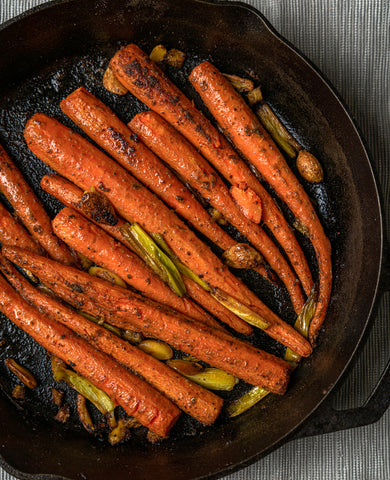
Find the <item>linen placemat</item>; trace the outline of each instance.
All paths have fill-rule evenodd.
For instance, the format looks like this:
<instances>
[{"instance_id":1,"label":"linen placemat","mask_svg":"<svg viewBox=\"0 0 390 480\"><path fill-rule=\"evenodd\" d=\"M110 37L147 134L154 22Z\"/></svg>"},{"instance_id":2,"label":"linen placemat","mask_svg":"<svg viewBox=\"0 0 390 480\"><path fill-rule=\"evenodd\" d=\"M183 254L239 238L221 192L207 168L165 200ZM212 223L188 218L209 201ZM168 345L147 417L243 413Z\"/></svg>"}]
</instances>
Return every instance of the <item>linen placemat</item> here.
<instances>
[{"instance_id":1,"label":"linen placemat","mask_svg":"<svg viewBox=\"0 0 390 480\"><path fill-rule=\"evenodd\" d=\"M286 38L310 59L327 77L339 93L352 114L365 139L377 174L385 205L385 221L389 227L390 203L390 145L388 139L390 128L389 76L390 52L390 1L384 0L243 0L262 12L280 34ZM390 410L374 425L291 442L249 467L224 478L226 480L390 480ZM381 304L366 345L362 351L357 363L334 398L334 406L341 409L359 406L365 401L375 385L389 357L390 351L390 330L389 326L390 306L389 296L386 295ZM43 4L47 0L0 0L0 23L5 21L37 5ZM0 469L0 480L15 480L12 476Z\"/></svg>"}]
</instances>

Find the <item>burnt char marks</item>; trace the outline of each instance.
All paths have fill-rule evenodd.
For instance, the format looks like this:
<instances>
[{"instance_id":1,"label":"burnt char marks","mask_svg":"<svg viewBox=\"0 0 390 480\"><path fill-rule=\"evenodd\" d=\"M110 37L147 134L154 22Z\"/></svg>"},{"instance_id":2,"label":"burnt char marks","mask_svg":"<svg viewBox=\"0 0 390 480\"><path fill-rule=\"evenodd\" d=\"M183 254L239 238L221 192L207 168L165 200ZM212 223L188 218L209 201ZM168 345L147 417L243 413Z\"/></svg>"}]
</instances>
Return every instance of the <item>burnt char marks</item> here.
<instances>
[{"instance_id":1,"label":"burnt char marks","mask_svg":"<svg viewBox=\"0 0 390 480\"><path fill-rule=\"evenodd\" d=\"M135 149L129 143L121 133L117 131L112 127L107 127L107 131L111 138L115 143L116 149L120 151L121 153L126 155L130 158L134 156Z\"/></svg>"}]
</instances>

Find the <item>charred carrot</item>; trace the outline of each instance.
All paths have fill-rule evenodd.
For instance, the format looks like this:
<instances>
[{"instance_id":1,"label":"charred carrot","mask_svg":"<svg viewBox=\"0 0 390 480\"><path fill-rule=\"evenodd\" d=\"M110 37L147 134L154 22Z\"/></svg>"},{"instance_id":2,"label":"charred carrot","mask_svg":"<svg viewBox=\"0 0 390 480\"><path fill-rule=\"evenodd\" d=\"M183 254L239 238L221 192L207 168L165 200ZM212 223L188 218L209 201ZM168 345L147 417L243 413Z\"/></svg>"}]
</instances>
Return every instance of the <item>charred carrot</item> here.
<instances>
[{"instance_id":1,"label":"charred carrot","mask_svg":"<svg viewBox=\"0 0 390 480\"><path fill-rule=\"evenodd\" d=\"M233 284L237 294L243 295L245 290L250 291L232 275L222 263L200 239L161 201L119 165L83 138L57 121L43 114L36 114L29 121L25 130L25 137L29 147L39 158L80 187L86 190L92 186L103 191L121 216L131 223L136 222L150 234L160 233L181 260L198 274L204 275L204 279L212 285L216 283L224 290L231 292L232 288L229 284ZM242 320L242 331L249 334L253 330ZM253 293L252 296L259 304L263 305Z\"/></svg>"},{"instance_id":2,"label":"charred carrot","mask_svg":"<svg viewBox=\"0 0 390 480\"><path fill-rule=\"evenodd\" d=\"M254 347L248 343L242 341L221 330L196 322L152 301L130 292L123 293L123 289L71 267L62 265L28 251L13 247L3 247L3 255L17 265L28 268L54 291L58 294L57 285L67 290L76 302L92 301L101 307L110 323L122 328L134 328L149 336L162 340L179 349L252 384L266 388L275 393L285 393L291 367L286 362Z\"/></svg>"},{"instance_id":3,"label":"charred carrot","mask_svg":"<svg viewBox=\"0 0 390 480\"><path fill-rule=\"evenodd\" d=\"M132 223L137 222L151 235L157 233L161 234L168 245L183 263L212 287L217 287L255 311L272 324L266 331L269 335L288 346L293 350L302 349L305 353L296 352L304 356L310 354L311 350L308 342L289 325L284 322L260 301L258 297L231 273L228 269L194 233L170 210L156 197L125 170L83 138L57 121L43 114L36 114L28 121L25 131L25 138L31 151L53 168L83 189L93 186L103 191L121 216ZM250 326L242 321L243 328ZM249 327L246 331L253 331Z\"/></svg>"},{"instance_id":4,"label":"charred carrot","mask_svg":"<svg viewBox=\"0 0 390 480\"><path fill-rule=\"evenodd\" d=\"M264 178L274 189L277 194L288 206L302 225L307 229L308 234L316 253L319 270L319 292L316 311L309 330L309 339L313 345L325 318L330 299L332 280L331 245L325 234L320 221L306 192L287 164L284 158L269 135L264 129L255 115L242 98L216 68L207 61L195 67L189 78L210 111L233 142L245 156L259 171Z\"/></svg>"},{"instance_id":5,"label":"charred carrot","mask_svg":"<svg viewBox=\"0 0 390 480\"><path fill-rule=\"evenodd\" d=\"M65 246L54 234L52 230L50 220L41 203L24 179L21 173L15 166L2 146L0 146L0 190L5 196L11 204L17 215L33 237L48 253L53 258L63 263L70 264L74 263L72 256Z\"/></svg>"},{"instance_id":6,"label":"charred carrot","mask_svg":"<svg viewBox=\"0 0 390 480\"><path fill-rule=\"evenodd\" d=\"M232 185L245 184L250 188L261 198L263 210L262 220L272 232L288 256L301 282L306 294L310 293L313 283L309 267L301 248L287 222L272 198L259 182L246 164L239 156L222 135L217 131L201 112L194 107L193 102L184 95L163 73L138 46L131 44L118 51L112 59L110 64L115 74L129 90L152 110L158 113L172 125L198 149L201 153Z\"/></svg>"},{"instance_id":7,"label":"charred carrot","mask_svg":"<svg viewBox=\"0 0 390 480\"><path fill-rule=\"evenodd\" d=\"M13 266L10 262L0 255L0 266L1 270L11 284L28 302L37 307L44 313L58 322L66 326L85 339L89 344L111 356L117 361L142 377L155 388L165 395L181 409L203 423L212 424L219 414L222 406L223 400L219 397L183 377L163 363L110 332L106 329L88 320L47 295L34 288Z\"/></svg>"},{"instance_id":8,"label":"charred carrot","mask_svg":"<svg viewBox=\"0 0 390 480\"><path fill-rule=\"evenodd\" d=\"M36 241L31 237L27 231L16 218L12 216L4 206L4 205L0 203L0 242L4 245L16 245L42 254L44 251Z\"/></svg>"},{"instance_id":9,"label":"charred carrot","mask_svg":"<svg viewBox=\"0 0 390 480\"><path fill-rule=\"evenodd\" d=\"M82 190L72 183L59 175L52 174L43 176L40 183L41 188L45 191L59 200L60 202L66 206L74 209L78 212L84 215L85 213L81 207L80 209L80 204L83 194L83 190ZM123 243L123 236L120 231L120 228L126 223L123 219L119 217L117 224L113 226L105 224L98 224L102 229L117 240Z\"/></svg>"},{"instance_id":10,"label":"charred carrot","mask_svg":"<svg viewBox=\"0 0 390 480\"><path fill-rule=\"evenodd\" d=\"M241 327L241 323L237 324L237 317L215 300L206 292L193 281L184 276L183 278L188 294L206 310L223 322L239 331ZM83 191L65 179L57 175L45 175L41 181L41 187L48 193L54 196L65 205L74 209L81 213L83 213L79 206ZM118 223L114 226L100 224L99 226L117 240L122 243L124 242L123 236L120 230L124 223L123 219L119 218Z\"/></svg>"},{"instance_id":11,"label":"charred carrot","mask_svg":"<svg viewBox=\"0 0 390 480\"><path fill-rule=\"evenodd\" d=\"M231 237L213 221L208 213L187 188L137 137L105 104L82 87L72 93L62 101L60 105L63 112L70 118L90 137L127 170L162 199L167 204L188 221L198 230L213 241L218 246L225 250L235 243Z\"/></svg>"},{"instance_id":12,"label":"charred carrot","mask_svg":"<svg viewBox=\"0 0 390 480\"><path fill-rule=\"evenodd\" d=\"M74 369L97 387L106 392L114 402L122 406L129 415L133 415L140 423L162 436L166 436L178 417L180 412L173 403L144 381L132 374L122 366L107 355L97 350L68 328L53 320L28 303L8 284L4 278L0 276L0 311L9 318L12 322L31 336L50 353L58 357L65 362L71 364Z\"/></svg>"},{"instance_id":13,"label":"charred carrot","mask_svg":"<svg viewBox=\"0 0 390 480\"><path fill-rule=\"evenodd\" d=\"M132 128L148 147L173 168L179 172L188 182L195 189L233 225L244 235L263 256L287 287L296 312L299 313L304 304L304 300L298 280L280 251L260 226L250 220L242 213L234 200L238 194L234 193L233 197L218 174L184 137L155 112L149 111L135 116L130 123ZM239 190L245 196L245 189L232 186L233 191ZM258 212L262 204L255 209L250 209L258 218ZM261 203L261 201L253 191L252 193Z\"/></svg>"},{"instance_id":14,"label":"charred carrot","mask_svg":"<svg viewBox=\"0 0 390 480\"><path fill-rule=\"evenodd\" d=\"M189 300L185 298L180 298L138 257L121 243L111 237L96 225L85 218L73 209L66 207L57 214L53 221L54 232L69 246L92 260L97 264L117 274L127 283L148 297L158 302L169 306L197 320L211 324L218 327L218 323L206 314Z\"/></svg>"}]
</instances>

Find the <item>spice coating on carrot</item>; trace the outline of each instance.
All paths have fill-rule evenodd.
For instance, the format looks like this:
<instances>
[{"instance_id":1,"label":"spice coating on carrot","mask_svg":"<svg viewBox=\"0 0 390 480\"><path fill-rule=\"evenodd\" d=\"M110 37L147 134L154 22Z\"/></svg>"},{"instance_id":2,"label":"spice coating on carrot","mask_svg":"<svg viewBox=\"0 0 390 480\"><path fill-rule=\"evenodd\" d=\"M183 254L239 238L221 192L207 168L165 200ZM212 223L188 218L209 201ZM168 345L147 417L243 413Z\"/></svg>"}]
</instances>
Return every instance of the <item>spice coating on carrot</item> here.
<instances>
[{"instance_id":1,"label":"spice coating on carrot","mask_svg":"<svg viewBox=\"0 0 390 480\"><path fill-rule=\"evenodd\" d=\"M194 68L190 76L190 80L217 121L228 134L231 140L258 170L267 182L273 187L277 194L287 205L308 231L308 235L315 250L319 271L319 292L316 311L309 329L309 339L313 345L325 318L330 299L332 279L331 246L310 200L304 189L287 164L284 158L269 135L264 129L257 118L242 98L216 68L207 61Z\"/></svg>"},{"instance_id":2,"label":"spice coating on carrot","mask_svg":"<svg viewBox=\"0 0 390 480\"><path fill-rule=\"evenodd\" d=\"M48 253L53 258L63 263L70 264L74 263L72 256L65 246L54 234L52 230L50 220L41 203L24 179L21 173L15 166L6 152L0 144L0 191L4 194L15 210L15 212L33 237Z\"/></svg>"},{"instance_id":3,"label":"spice coating on carrot","mask_svg":"<svg viewBox=\"0 0 390 480\"><path fill-rule=\"evenodd\" d=\"M0 255L0 269L16 290L29 302L53 319L66 326L81 336L93 346L111 356L120 363L141 376L154 387L166 396L185 412L205 424L213 424L220 412L223 402L221 398L180 375L163 363L110 332L105 328L90 321L65 306L56 300L41 292L31 285L4 257Z\"/></svg>"},{"instance_id":4,"label":"spice coating on carrot","mask_svg":"<svg viewBox=\"0 0 390 480\"><path fill-rule=\"evenodd\" d=\"M82 87L72 93L61 102L61 109L71 119L100 146L123 166L127 170L157 195L168 205L189 222L198 230L213 241L218 246L225 250L234 243L233 239L213 221L208 213L187 188L137 137L105 104Z\"/></svg>"},{"instance_id":5,"label":"spice coating on carrot","mask_svg":"<svg viewBox=\"0 0 390 480\"><path fill-rule=\"evenodd\" d=\"M289 257L290 261L297 273L307 296L310 292L313 285L310 269L301 248L287 222L272 198L252 173L249 168L221 134L214 128L210 122L176 86L170 81L158 67L138 46L131 44L121 49L115 54L110 63L115 74L129 90L152 110L158 113L172 125L196 147L202 154L231 184L236 185L242 182L247 184L261 198L263 209L263 221L272 232Z\"/></svg>"},{"instance_id":6,"label":"spice coating on carrot","mask_svg":"<svg viewBox=\"0 0 390 480\"><path fill-rule=\"evenodd\" d=\"M295 311L299 313L304 304L304 299L296 276L277 247L260 226L255 224L245 216L237 205L229 191L218 174L194 148L170 125L160 116L154 112L148 111L136 115L131 122L131 126L138 135L156 154L188 180L192 187L207 199L211 205L223 214L225 218L243 234L263 256L284 283L289 291ZM251 196L251 201L257 202L261 201L255 192L240 183L239 187L233 186L232 190L245 206L249 208L253 218L261 216L261 204L253 205L247 201L247 195ZM241 199L245 196L245 202Z\"/></svg>"},{"instance_id":7,"label":"spice coating on carrot","mask_svg":"<svg viewBox=\"0 0 390 480\"><path fill-rule=\"evenodd\" d=\"M149 336L163 340L175 347L252 384L266 388L272 392L281 394L285 392L290 374L290 365L281 359L260 350L220 330L187 318L168 308L130 292L123 293L122 289L71 267L59 264L28 251L13 247L3 247L3 255L14 263L30 270L54 291L58 294L57 285L67 290L76 302L82 303L85 298L97 304L107 312L107 318L110 323L122 328L134 328Z\"/></svg>"},{"instance_id":8,"label":"spice coating on carrot","mask_svg":"<svg viewBox=\"0 0 390 480\"><path fill-rule=\"evenodd\" d=\"M256 295L231 273L228 269L212 252L178 217L127 172L102 152L94 147L82 137L55 120L43 114L36 114L27 122L25 137L29 147L40 159L85 190L91 186L102 189L120 215L131 222L137 221L148 233L159 233L181 261L211 286L219 288L257 312L272 325L265 332L279 341L279 338L283 339L284 344L304 357L312 353L309 343L291 326L284 322L266 306ZM252 332L250 326L242 320L242 329L248 333Z\"/></svg>"},{"instance_id":9,"label":"spice coating on carrot","mask_svg":"<svg viewBox=\"0 0 390 480\"><path fill-rule=\"evenodd\" d=\"M16 245L22 248L30 249L38 253L43 253L44 251L38 243L31 237L27 231L16 218L12 216L4 206L4 205L0 203L0 241L2 245Z\"/></svg>"},{"instance_id":10,"label":"spice coating on carrot","mask_svg":"<svg viewBox=\"0 0 390 480\"><path fill-rule=\"evenodd\" d=\"M58 357L73 367L79 373L108 394L113 401L122 406L129 415L133 415L140 423L162 436L166 436L180 414L177 407L142 380L127 370L108 356L97 350L68 328L58 323L42 313L28 303L0 276L0 311L6 315L12 322L31 336L50 353Z\"/></svg>"},{"instance_id":11,"label":"spice coating on carrot","mask_svg":"<svg viewBox=\"0 0 390 480\"><path fill-rule=\"evenodd\" d=\"M186 277L182 277L188 294L206 310L212 314L224 323L239 331L241 327L241 321L237 321L238 317L232 313L215 300L212 296L193 281ZM41 187L48 193L54 196L65 205L76 210L82 214L84 213L79 206L83 191L65 179L57 175L45 175L41 181ZM105 225L101 224L100 227L117 240L127 246L120 229L124 223L123 219L119 218L117 225L113 226Z\"/></svg>"},{"instance_id":12,"label":"spice coating on carrot","mask_svg":"<svg viewBox=\"0 0 390 480\"><path fill-rule=\"evenodd\" d=\"M182 262L212 285L217 286L231 294L240 294L245 299L244 292L251 292L227 270L228 269L194 233L161 201L119 165L93 146L89 142L54 119L42 114L36 114L28 121L25 131L25 138L30 149L43 161L84 190L92 186L104 192L120 215L131 223L138 222L149 234L158 233L162 234L166 242ZM241 333L251 334L252 328L242 320L241 325ZM262 302L252 293L253 300L263 306Z\"/></svg>"},{"instance_id":13,"label":"spice coating on carrot","mask_svg":"<svg viewBox=\"0 0 390 480\"><path fill-rule=\"evenodd\" d=\"M206 322L218 327L218 323L213 319L203 314L201 310L186 298L180 298L135 254L118 241L111 237L100 228L69 207L64 207L53 220L53 228L56 234L68 245L96 263L120 276L124 281L151 299L174 308L180 312L202 322Z\"/></svg>"}]
</instances>

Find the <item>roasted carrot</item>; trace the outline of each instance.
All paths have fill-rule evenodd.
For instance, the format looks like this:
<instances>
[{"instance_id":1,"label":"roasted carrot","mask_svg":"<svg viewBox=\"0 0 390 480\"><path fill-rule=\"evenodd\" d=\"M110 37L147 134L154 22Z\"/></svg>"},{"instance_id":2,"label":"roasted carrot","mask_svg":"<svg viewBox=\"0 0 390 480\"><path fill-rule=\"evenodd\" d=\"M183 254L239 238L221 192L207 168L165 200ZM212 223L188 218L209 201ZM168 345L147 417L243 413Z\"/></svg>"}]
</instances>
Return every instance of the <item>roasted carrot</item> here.
<instances>
[{"instance_id":1,"label":"roasted carrot","mask_svg":"<svg viewBox=\"0 0 390 480\"><path fill-rule=\"evenodd\" d=\"M53 168L83 189L94 187L103 190L120 215L130 222L136 221L150 234L158 233L163 236L164 240L182 262L212 287L219 288L255 311L273 325L265 331L269 334L303 356L310 354L311 350L308 342L289 325L284 322L259 300L257 296L231 273L228 269L194 233L168 208L125 170L79 135L73 132L57 121L43 114L36 114L28 121L25 131L25 138L31 151ZM241 323L248 333L252 331L246 323ZM301 354L297 349L305 351Z\"/></svg>"},{"instance_id":2,"label":"roasted carrot","mask_svg":"<svg viewBox=\"0 0 390 480\"><path fill-rule=\"evenodd\" d=\"M210 111L233 142L245 156L259 171L264 178L274 189L277 194L288 206L299 221L308 230L308 236L311 241L316 253L319 270L319 292L316 311L309 330L309 339L313 345L325 318L330 299L332 280L331 245L324 232L322 225L306 192L287 164L284 158L269 135L264 129L255 115L242 98L216 68L207 61L195 67L189 78Z\"/></svg>"},{"instance_id":3,"label":"roasted carrot","mask_svg":"<svg viewBox=\"0 0 390 480\"><path fill-rule=\"evenodd\" d=\"M17 265L27 268L58 294L57 285L67 290L76 302L93 302L102 308L110 322L121 328L134 328L149 336L165 341L175 347L252 384L266 388L275 393L285 393L291 367L286 362L272 355L257 349L250 344L237 339L226 332L192 320L179 314L173 310L130 292L123 293L123 289L71 267L62 265L28 251L13 247L3 247L3 255Z\"/></svg>"},{"instance_id":4,"label":"roasted carrot","mask_svg":"<svg viewBox=\"0 0 390 480\"><path fill-rule=\"evenodd\" d=\"M58 357L65 362L70 364L77 372L85 377L97 387L106 392L114 402L122 406L129 415L133 415L140 423L162 436L166 436L178 417L180 412L173 403L144 381L130 372L107 355L97 350L71 330L43 314L36 308L25 301L1 276L0 281L0 311L9 318L12 322L31 336L50 353Z\"/></svg>"},{"instance_id":5,"label":"roasted carrot","mask_svg":"<svg viewBox=\"0 0 390 480\"><path fill-rule=\"evenodd\" d=\"M11 204L17 215L33 237L48 253L52 258L66 264L70 264L74 263L72 256L65 246L54 234L52 230L50 220L41 203L36 196L1 145L0 146L0 190L5 196Z\"/></svg>"},{"instance_id":6,"label":"roasted carrot","mask_svg":"<svg viewBox=\"0 0 390 480\"><path fill-rule=\"evenodd\" d=\"M63 204L66 206L74 209L81 214L85 215L84 209L80 208L80 204L84 191L66 179L58 175L50 174L42 177L40 184L41 188L45 191L59 200ZM120 218L115 226L104 224L98 224L102 229L117 240L123 243L124 239L120 229L125 223L124 219Z\"/></svg>"},{"instance_id":7,"label":"roasted carrot","mask_svg":"<svg viewBox=\"0 0 390 480\"><path fill-rule=\"evenodd\" d=\"M68 246L81 253L96 263L119 275L124 281L151 299L169 306L197 320L219 327L219 323L186 298L180 298L135 254L94 224L73 209L66 207L57 214L52 223L54 231Z\"/></svg>"},{"instance_id":8,"label":"roasted carrot","mask_svg":"<svg viewBox=\"0 0 390 480\"><path fill-rule=\"evenodd\" d=\"M237 317L231 312L224 307L192 280L184 276L183 278L188 294L206 310L223 322L239 331L241 327L241 322L237 323ZM54 196L65 205L74 209L83 214L84 213L79 206L83 191L67 180L57 175L45 175L41 181L41 187L48 193ZM123 219L119 218L118 223L114 226L100 224L99 226L117 240L122 243L125 241L120 229L125 223Z\"/></svg>"},{"instance_id":9,"label":"roasted carrot","mask_svg":"<svg viewBox=\"0 0 390 480\"><path fill-rule=\"evenodd\" d=\"M60 105L63 112L70 118L90 137L126 169L146 186L155 193L168 205L189 222L198 230L220 247L225 250L236 242L213 221L208 213L187 188L137 137L105 104L82 87L72 93L62 101Z\"/></svg>"},{"instance_id":10,"label":"roasted carrot","mask_svg":"<svg viewBox=\"0 0 390 480\"><path fill-rule=\"evenodd\" d=\"M129 173L82 137L55 120L43 114L36 114L29 120L25 130L25 137L29 147L39 158L80 187L86 190L92 186L103 191L121 216L131 223L137 221L149 234L158 233L163 235L165 240L179 258L197 273L204 276L204 280L233 294L229 283L233 284L237 294L243 295L245 290L250 291L232 275L222 263L200 239L161 201L133 177ZM249 325L241 321L241 332L249 334L253 331ZM253 293L252 296L259 304L263 305Z\"/></svg>"},{"instance_id":11,"label":"roasted carrot","mask_svg":"<svg viewBox=\"0 0 390 480\"><path fill-rule=\"evenodd\" d=\"M179 172L189 183L196 190L209 201L211 205L221 212L223 216L243 234L263 256L287 287L296 312L299 313L304 304L304 300L299 283L294 273L276 245L272 241L260 226L248 219L240 210L235 201L239 197L248 197L243 187L233 186L234 193L233 197L219 175L185 138L162 118L154 112L148 111L135 116L130 123L132 128L148 147L173 168ZM258 217L261 210L261 204L253 208L249 208L251 212L251 218ZM252 191L254 197L261 201L256 193ZM244 205L249 206L246 200Z\"/></svg>"},{"instance_id":12,"label":"roasted carrot","mask_svg":"<svg viewBox=\"0 0 390 480\"><path fill-rule=\"evenodd\" d=\"M105 328L90 321L73 311L56 300L41 292L31 285L13 266L10 262L0 255L0 266L1 270L11 284L26 300L48 316L71 329L85 339L89 344L111 356L120 363L141 376L155 388L165 395L181 409L203 423L208 424L213 423L219 414L223 403L221 398L180 375L163 363L110 332Z\"/></svg>"},{"instance_id":13,"label":"roasted carrot","mask_svg":"<svg viewBox=\"0 0 390 480\"><path fill-rule=\"evenodd\" d=\"M182 93L147 56L138 46L131 44L118 51L112 59L110 64L115 74L129 90L152 110L158 113L170 123L199 150L202 155L233 185L245 184L250 188L261 198L263 214L262 219L285 251L301 282L306 294L310 293L313 283L310 271L304 254L286 220L276 204L248 167L226 140L212 125L200 111L195 108L193 102Z\"/></svg>"},{"instance_id":14,"label":"roasted carrot","mask_svg":"<svg viewBox=\"0 0 390 480\"><path fill-rule=\"evenodd\" d=\"M0 203L0 242L4 245L16 245L22 248L30 249L38 253L43 253L44 251L36 241L31 237L27 231L16 218L12 216L2 203Z\"/></svg>"}]
</instances>

